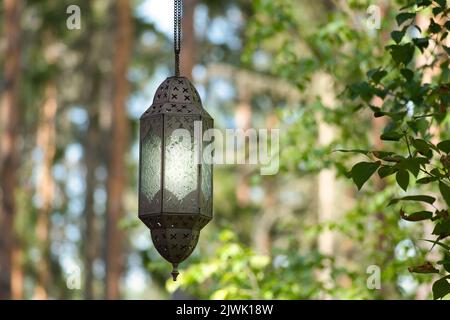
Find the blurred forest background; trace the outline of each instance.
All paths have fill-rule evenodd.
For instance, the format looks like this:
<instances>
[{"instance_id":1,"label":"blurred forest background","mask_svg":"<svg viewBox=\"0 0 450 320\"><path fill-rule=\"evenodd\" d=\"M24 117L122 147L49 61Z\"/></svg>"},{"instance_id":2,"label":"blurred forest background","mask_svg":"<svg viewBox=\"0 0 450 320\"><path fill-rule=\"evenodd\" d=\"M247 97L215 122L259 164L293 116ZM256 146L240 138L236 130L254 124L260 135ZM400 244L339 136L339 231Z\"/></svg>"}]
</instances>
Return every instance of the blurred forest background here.
<instances>
[{"instance_id":1,"label":"blurred forest background","mask_svg":"<svg viewBox=\"0 0 450 320\"><path fill-rule=\"evenodd\" d=\"M218 128L280 128L280 172L275 176L261 176L254 166L216 166L214 173L214 219L202 232L196 251L181 267L179 281L169 281L171 266L159 256L152 244L148 229L137 219L138 118L151 104L156 87L173 72L173 0L64 0L58 1L4 0L0 8L0 206L0 299L168 299L172 298L237 299L431 299L433 282L439 275L412 274L408 267L442 259L440 248L419 239L431 239L432 221L413 223L401 219L398 206L386 206L391 198L409 194L421 186L411 184L407 193L398 187L395 178L381 179L375 175L360 192L345 175L359 156L332 151L339 149L383 149L386 142L379 138L388 123L385 117L375 117L347 88L366 79L369 70L389 63L391 56L385 46L395 43L390 33L397 29L399 8L421 1L355 0L227 0L184 0L182 74L192 79ZM445 1L429 1L429 7L414 16L414 23L426 31L435 7L447 5ZM70 4L81 8L81 29L69 30L66 24ZM438 65L425 81L433 82L436 77L449 72ZM422 44L409 65L419 66L425 49ZM449 138L448 117L444 115L440 135ZM371 106L381 106L382 98L370 98ZM449 29L445 15L441 14L440 27ZM373 26L380 12L379 28ZM375 281L379 267L380 287Z\"/></svg>"}]
</instances>

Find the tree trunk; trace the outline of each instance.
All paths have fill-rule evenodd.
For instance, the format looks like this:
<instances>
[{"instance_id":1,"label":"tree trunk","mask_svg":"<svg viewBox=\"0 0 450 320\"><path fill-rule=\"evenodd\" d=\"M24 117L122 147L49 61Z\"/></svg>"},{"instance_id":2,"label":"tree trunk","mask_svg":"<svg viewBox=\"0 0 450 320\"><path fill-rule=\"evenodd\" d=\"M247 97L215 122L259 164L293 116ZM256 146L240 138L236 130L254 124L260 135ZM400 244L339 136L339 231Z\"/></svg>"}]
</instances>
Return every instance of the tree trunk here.
<instances>
[{"instance_id":1,"label":"tree trunk","mask_svg":"<svg viewBox=\"0 0 450 320\"><path fill-rule=\"evenodd\" d=\"M246 131L251 128L252 109L250 99L251 101L251 96L247 90L243 89L239 94L239 103L236 109L235 116L235 121L238 129L242 129ZM237 183L236 194L237 204L242 208L248 206L250 203L250 193L249 176L251 171L247 165L242 165L237 168ZM247 143L244 150L246 162L248 159L248 155L249 149Z\"/></svg>"},{"instance_id":2,"label":"tree trunk","mask_svg":"<svg viewBox=\"0 0 450 320\"><path fill-rule=\"evenodd\" d=\"M84 142L86 174L86 189L84 215L85 215L85 230L84 253L85 287L84 286L85 299L89 300L94 299L94 286L93 263L98 254L97 247L97 232L95 224L96 220L94 210L94 194L97 182L95 172L99 164L97 153L97 149L100 142L99 111L97 104L92 103L89 114L89 124L87 136ZM93 77L91 92L90 96L92 101L98 101L94 98L99 94L99 84L101 77L97 72Z\"/></svg>"},{"instance_id":3,"label":"tree trunk","mask_svg":"<svg viewBox=\"0 0 450 320\"><path fill-rule=\"evenodd\" d=\"M84 255L85 285L84 290L86 299L90 300L94 298L93 285L94 280L93 271L93 263L97 254L96 249L95 224L94 203L94 195L96 183L95 172L97 165L97 161L95 156L96 150L95 151L96 145L93 143L99 143L99 133L96 127L92 122L96 121L94 117L89 117L90 121L85 149L86 151L85 159L86 171L86 185L85 208L84 212L85 216L85 242Z\"/></svg>"},{"instance_id":4,"label":"tree trunk","mask_svg":"<svg viewBox=\"0 0 450 320\"><path fill-rule=\"evenodd\" d=\"M118 223L123 216L124 207L123 200L126 178L126 169L125 156L127 152L129 140L129 126L127 118L126 103L129 91L129 87L127 77L127 73L132 47L132 35L131 10L129 0L118 0L116 5L117 23L117 29L115 49L115 55L113 63L113 77L112 128L110 144L110 151L107 190L108 194L107 207L106 242L106 299L120 299L120 282L124 264L124 234L118 227Z\"/></svg>"},{"instance_id":5,"label":"tree trunk","mask_svg":"<svg viewBox=\"0 0 450 320\"><path fill-rule=\"evenodd\" d=\"M341 213L336 207L336 197L337 183L335 170L331 168L321 169L318 175L317 186L317 221L321 224L337 220ZM313 80L313 94L321 98L324 107L332 109L336 107L336 99L334 90L334 82L331 76L325 73L317 73ZM336 134L335 128L324 121L324 117L323 113L318 113L316 117L318 128L318 142L320 146L328 146L332 141ZM336 240L336 236L335 232L329 230L325 230L318 236L318 249L323 255L330 256L336 256L335 248ZM330 265L325 265L323 269L318 275L319 280L326 284L333 284ZM327 299L333 298L326 293L322 298Z\"/></svg>"},{"instance_id":6,"label":"tree trunk","mask_svg":"<svg viewBox=\"0 0 450 320\"><path fill-rule=\"evenodd\" d=\"M181 76L184 76L192 80L192 71L195 65L196 61L196 38L195 31L194 18L195 8L199 0L184 0L183 18L182 25L183 30L182 37L182 46L180 58L181 63L180 66Z\"/></svg>"},{"instance_id":7,"label":"tree trunk","mask_svg":"<svg viewBox=\"0 0 450 320\"><path fill-rule=\"evenodd\" d=\"M11 285L11 291L12 299L16 300L20 300L24 298L24 280L23 261L23 257L22 244L16 235L12 251L12 271L11 276L12 280Z\"/></svg>"},{"instance_id":8,"label":"tree trunk","mask_svg":"<svg viewBox=\"0 0 450 320\"><path fill-rule=\"evenodd\" d=\"M105 225L100 225L100 220L105 220L96 216L95 203L94 193L101 184L97 177L96 172L98 168L107 166L108 145L101 144L101 141L108 141L110 128L110 111L111 105L109 92L113 83L107 80L112 78L110 71L104 73L97 63L102 59L106 59L110 54L108 45L113 41L115 27L108 14L108 18L105 22L105 28L98 28L83 39L87 54L83 63L83 77L88 80L84 82L82 91L86 92L85 99L82 103L85 107L89 117L87 133L82 140L84 155L83 159L86 172L86 191L84 195L84 210L83 241L81 251L83 255L84 277L84 299L91 300L99 297L95 287L96 279L93 270L94 260L106 258L106 252L99 248L105 243L101 240ZM86 27L95 29L95 19L91 14L84 18ZM111 3L104 8L105 12L111 12L115 3ZM107 114L108 123L101 123L101 114ZM90 2L89 12L95 11L95 4Z\"/></svg>"},{"instance_id":9,"label":"tree trunk","mask_svg":"<svg viewBox=\"0 0 450 320\"><path fill-rule=\"evenodd\" d=\"M39 283L36 289L35 299L48 299L48 292L51 282L50 230L50 216L52 211L54 198L55 184L52 173L52 168L56 150L56 124L57 102L57 90L53 80L49 80L45 88L45 99L41 108L41 112L37 136L37 144L38 148L42 153L42 160L38 166L39 170L36 193L41 203L36 228L36 233L41 253L41 261L38 266L38 277Z\"/></svg>"},{"instance_id":10,"label":"tree trunk","mask_svg":"<svg viewBox=\"0 0 450 320\"><path fill-rule=\"evenodd\" d=\"M281 218L282 213L276 208L279 208L279 202L278 192L279 188L277 182L278 181L276 176L265 176L263 180L264 193L265 195L263 203L262 214L256 217L254 232L254 245L257 252L266 255L271 255L274 240L272 235L274 227L279 219ZM278 125L278 120L275 114L273 113L267 117L266 123L268 131L275 129ZM251 188L247 185L248 189Z\"/></svg>"},{"instance_id":11,"label":"tree trunk","mask_svg":"<svg viewBox=\"0 0 450 320\"><path fill-rule=\"evenodd\" d=\"M18 184L17 171L19 164L19 145L18 141L19 127L19 97L21 50L21 32L20 27L21 1L17 0L5 0L3 9L5 38L6 46L6 54L4 64L4 90L1 98L0 107L1 134L0 139L0 248L0 299L12 299L12 289L16 280L21 280L11 277L22 273L15 268L22 268L13 263L13 248L16 248L17 242L15 238L14 225L14 217L16 213L15 192Z\"/></svg>"}]
</instances>

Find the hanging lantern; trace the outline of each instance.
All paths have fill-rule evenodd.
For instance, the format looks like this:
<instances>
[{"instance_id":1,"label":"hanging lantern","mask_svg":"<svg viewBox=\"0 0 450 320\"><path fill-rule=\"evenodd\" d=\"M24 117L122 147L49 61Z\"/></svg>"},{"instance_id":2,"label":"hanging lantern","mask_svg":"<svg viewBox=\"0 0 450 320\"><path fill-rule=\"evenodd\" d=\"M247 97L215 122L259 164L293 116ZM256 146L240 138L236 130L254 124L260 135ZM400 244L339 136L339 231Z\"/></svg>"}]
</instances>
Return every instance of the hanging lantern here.
<instances>
[{"instance_id":1,"label":"hanging lantern","mask_svg":"<svg viewBox=\"0 0 450 320\"><path fill-rule=\"evenodd\" d=\"M172 275L175 282L178 275L178 265L192 253L198 242L200 231L212 218L212 163L207 163L202 155L207 143L203 142L203 132L213 127L213 119L203 108L199 93L187 78L179 76L179 44L181 32L181 1L175 0L175 28L176 32L175 43L176 65L176 76L167 78L158 88L151 106L140 118L140 161L139 184L139 217L150 230L153 243L159 253L173 265Z\"/></svg>"}]
</instances>

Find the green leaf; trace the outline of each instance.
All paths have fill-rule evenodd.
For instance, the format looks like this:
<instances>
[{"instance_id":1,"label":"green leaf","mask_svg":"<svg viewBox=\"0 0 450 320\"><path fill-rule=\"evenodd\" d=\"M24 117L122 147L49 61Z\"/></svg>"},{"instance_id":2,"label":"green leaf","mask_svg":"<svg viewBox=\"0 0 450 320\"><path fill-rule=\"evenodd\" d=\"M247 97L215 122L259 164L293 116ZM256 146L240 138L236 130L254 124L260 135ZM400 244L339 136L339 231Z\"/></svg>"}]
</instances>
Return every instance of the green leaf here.
<instances>
[{"instance_id":1,"label":"green leaf","mask_svg":"<svg viewBox=\"0 0 450 320\"><path fill-rule=\"evenodd\" d=\"M389 132L387 132L383 133L380 137L381 140L388 141L399 141L403 136L403 134L393 131Z\"/></svg>"},{"instance_id":2,"label":"green leaf","mask_svg":"<svg viewBox=\"0 0 450 320\"><path fill-rule=\"evenodd\" d=\"M413 196L407 196L405 197L392 199L389 203L388 206L395 204L401 201L415 201L424 202L429 204L433 204L434 203L436 199L434 197L423 195L417 195Z\"/></svg>"},{"instance_id":3,"label":"green leaf","mask_svg":"<svg viewBox=\"0 0 450 320\"><path fill-rule=\"evenodd\" d=\"M388 47L390 50L391 55L394 60L397 64L402 64L406 65L413 59L415 47L410 43L406 43L408 44L400 45L393 45Z\"/></svg>"},{"instance_id":4,"label":"green leaf","mask_svg":"<svg viewBox=\"0 0 450 320\"><path fill-rule=\"evenodd\" d=\"M437 147L437 146L434 145L431 141L427 141L428 144L430 148L438 153L440 153L440 151Z\"/></svg>"},{"instance_id":5,"label":"green leaf","mask_svg":"<svg viewBox=\"0 0 450 320\"><path fill-rule=\"evenodd\" d=\"M381 112L381 108L380 107L372 106L374 105L369 105L369 107L374 113L379 112Z\"/></svg>"},{"instance_id":6,"label":"green leaf","mask_svg":"<svg viewBox=\"0 0 450 320\"><path fill-rule=\"evenodd\" d=\"M342 163L336 162L335 164L336 170L337 168L338 173L344 176L349 179L351 179L351 174L347 169Z\"/></svg>"},{"instance_id":7,"label":"green leaf","mask_svg":"<svg viewBox=\"0 0 450 320\"><path fill-rule=\"evenodd\" d=\"M361 154L366 155L370 152L369 151L360 149L348 149L350 150L343 149L339 149L337 150L332 151L334 152L351 153L357 153Z\"/></svg>"},{"instance_id":8,"label":"green leaf","mask_svg":"<svg viewBox=\"0 0 450 320\"><path fill-rule=\"evenodd\" d=\"M445 270L450 273L450 249L449 251L445 253L445 260L443 261L443 265Z\"/></svg>"},{"instance_id":9,"label":"green leaf","mask_svg":"<svg viewBox=\"0 0 450 320\"><path fill-rule=\"evenodd\" d=\"M399 186L406 192L409 184L409 173L405 170L401 169L403 170L399 170L396 175L396 180Z\"/></svg>"},{"instance_id":10,"label":"green leaf","mask_svg":"<svg viewBox=\"0 0 450 320\"><path fill-rule=\"evenodd\" d=\"M444 269L448 272L450 273L450 250L444 253L444 260L441 260L436 263L438 264L443 265Z\"/></svg>"},{"instance_id":11,"label":"green leaf","mask_svg":"<svg viewBox=\"0 0 450 320\"><path fill-rule=\"evenodd\" d=\"M395 168L387 166L382 166L384 167L379 168L378 173L379 177L383 179L393 174L397 171Z\"/></svg>"},{"instance_id":12,"label":"green leaf","mask_svg":"<svg viewBox=\"0 0 450 320\"><path fill-rule=\"evenodd\" d=\"M442 264L445 270L449 273L450 273L450 260L442 260L444 261L439 261L438 264Z\"/></svg>"},{"instance_id":13,"label":"green leaf","mask_svg":"<svg viewBox=\"0 0 450 320\"><path fill-rule=\"evenodd\" d=\"M360 97L364 100L368 102L372 97L373 95L373 89L370 85L369 83L364 81L365 82L360 82L352 85L350 86L350 90L353 98Z\"/></svg>"},{"instance_id":14,"label":"green leaf","mask_svg":"<svg viewBox=\"0 0 450 320\"><path fill-rule=\"evenodd\" d=\"M426 274L433 273L439 273L439 270L434 267L430 262L426 262L424 265L416 266L409 267L408 270L409 272L414 273Z\"/></svg>"},{"instance_id":15,"label":"green leaf","mask_svg":"<svg viewBox=\"0 0 450 320\"><path fill-rule=\"evenodd\" d=\"M426 141L421 139L411 139L411 143L414 147L420 154L426 156L424 157L431 158L433 155L431 149L433 146L433 149L435 149L434 145L432 146Z\"/></svg>"},{"instance_id":16,"label":"green leaf","mask_svg":"<svg viewBox=\"0 0 450 320\"><path fill-rule=\"evenodd\" d=\"M406 116L407 112L403 111L401 112L385 112L384 115L386 115L393 119L394 121L398 121L402 120Z\"/></svg>"},{"instance_id":17,"label":"green leaf","mask_svg":"<svg viewBox=\"0 0 450 320\"><path fill-rule=\"evenodd\" d=\"M442 46L447 53L448 54L450 55L450 47L448 47L444 45L442 45Z\"/></svg>"},{"instance_id":18,"label":"green leaf","mask_svg":"<svg viewBox=\"0 0 450 320\"><path fill-rule=\"evenodd\" d=\"M433 7L432 11L434 16L437 16L445 10L441 7Z\"/></svg>"},{"instance_id":19,"label":"green leaf","mask_svg":"<svg viewBox=\"0 0 450 320\"><path fill-rule=\"evenodd\" d=\"M448 206L450 206L450 187L448 186L444 183L440 181L439 184L439 188L442 195L444 199Z\"/></svg>"},{"instance_id":20,"label":"green leaf","mask_svg":"<svg viewBox=\"0 0 450 320\"><path fill-rule=\"evenodd\" d=\"M387 74L387 71L384 70L380 68L375 69L370 70L367 72L367 76L372 79L375 83L379 83L383 77L384 78Z\"/></svg>"},{"instance_id":21,"label":"green leaf","mask_svg":"<svg viewBox=\"0 0 450 320\"><path fill-rule=\"evenodd\" d=\"M434 19L431 19L430 21L429 32L435 34L440 32L441 30L441 26L434 21Z\"/></svg>"},{"instance_id":22,"label":"green leaf","mask_svg":"<svg viewBox=\"0 0 450 320\"><path fill-rule=\"evenodd\" d=\"M412 144L416 150L422 153L427 153L430 149L430 147L426 141L421 139L411 139Z\"/></svg>"},{"instance_id":23,"label":"green leaf","mask_svg":"<svg viewBox=\"0 0 450 320\"><path fill-rule=\"evenodd\" d=\"M422 118L418 118L420 119L415 119L407 122L408 126L414 131L414 133L418 134L419 132L423 134L428 128L429 127L429 123L426 119Z\"/></svg>"},{"instance_id":24,"label":"green leaf","mask_svg":"<svg viewBox=\"0 0 450 320\"><path fill-rule=\"evenodd\" d=\"M406 68L402 68L404 69L400 69L402 70L400 71L404 78L409 81L413 79L414 77L414 72L411 70Z\"/></svg>"},{"instance_id":25,"label":"green leaf","mask_svg":"<svg viewBox=\"0 0 450 320\"><path fill-rule=\"evenodd\" d=\"M420 179L419 179L415 182L418 184L427 184L435 181L439 179L436 177L425 177Z\"/></svg>"},{"instance_id":26,"label":"green leaf","mask_svg":"<svg viewBox=\"0 0 450 320\"><path fill-rule=\"evenodd\" d=\"M401 42L405 34L405 31L394 31L391 33L391 37L398 45Z\"/></svg>"},{"instance_id":27,"label":"green leaf","mask_svg":"<svg viewBox=\"0 0 450 320\"><path fill-rule=\"evenodd\" d=\"M359 191L365 183L381 165L381 161L380 163L379 161L374 163L370 162L362 162L355 164L351 170L352 179L357 186Z\"/></svg>"},{"instance_id":28,"label":"green leaf","mask_svg":"<svg viewBox=\"0 0 450 320\"><path fill-rule=\"evenodd\" d=\"M436 2L443 8L447 7L446 6L446 4L447 0L433 0Z\"/></svg>"},{"instance_id":29,"label":"green leaf","mask_svg":"<svg viewBox=\"0 0 450 320\"><path fill-rule=\"evenodd\" d=\"M416 47L417 47L422 51L420 52L424 52L424 51L429 45L429 39L427 38L416 38L412 40Z\"/></svg>"},{"instance_id":30,"label":"green leaf","mask_svg":"<svg viewBox=\"0 0 450 320\"><path fill-rule=\"evenodd\" d=\"M382 159L388 162L400 163L400 162L404 160L404 157L403 157L399 155L395 155L391 156L387 156Z\"/></svg>"},{"instance_id":31,"label":"green leaf","mask_svg":"<svg viewBox=\"0 0 450 320\"><path fill-rule=\"evenodd\" d=\"M400 26L406 21L410 19L412 19L417 15L414 13L402 12L404 13L401 13L396 16L396 20L399 26Z\"/></svg>"},{"instance_id":32,"label":"green leaf","mask_svg":"<svg viewBox=\"0 0 450 320\"><path fill-rule=\"evenodd\" d=\"M450 246L448 246L445 244L436 240L435 241L427 239L421 239L424 241L429 242L433 244L433 246L437 244L438 245L447 250L448 251L450 251Z\"/></svg>"},{"instance_id":33,"label":"green leaf","mask_svg":"<svg viewBox=\"0 0 450 320\"><path fill-rule=\"evenodd\" d=\"M428 163L430 161L426 158L420 157L415 157L411 158L411 157L401 161L398 166L403 169L410 171L415 177L417 177L420 171L420 165Z\"/></svg>"},{"instance_id":34,"label":"green leaf","mask_svg":"<svg viewBox=\"0 0 450 320\"><path fill-rule=\"evenodd\" d=\"M401 209L401 217L403 220L416 222L419 221L430 219L432 218L433 213L429 211L420 211L412 213L408 215L406 215Z\"/></svg>"},{"instance_id":35,"label":"green leaf","mask_svg":"<svg viewBox=\"0 0 450 320\"><path fill-rule=\"evenodd\" d=\"M413 7L415 5L419 6L417 7L424 6L428 6L432 4L431 0L418 0L414 1L416 2L412 1L408 3L399 10L402 11L409 8Z\"/></svg>"},{"instance_id":36,"label":"green leaf","mask_svg":"<svg viewBox=\"0 0 450 320\"><path fill-rule=\"evenodd\" d=\"M432 233L434 235L438 235L440 240L450 235L450 221L445 221L445 220L443 221L439 221L435 226Z\"/></svg>"},{"instance_id":37,"label":"green leaf","mask_svg":"<svg viewBox=\"0 0 450 320\"><path fill-rule=\"evenodd\" d=\"M376 158L384 160L387 157L389 157L396 154L394 152L380 151L373 151L372 153Z\"/></svg>"},{"instance_id":38,"label":"green leaf","mask_svg":"<svg viewBox=\"0 0 450 320\"><path fill-rule=\"evenodd\" d=\"M433 175L439 177L443 177L443 176L438 168L434 168L429 172Z\"/></svg>"},{"instance_id":39,"label":"green leaf","mask_svg":"<svg viewBox=\"0 0 450 320\"><path fill-rule=\"evenodd\" d=\"M385 112L380 111L376 111L375 113L374 111L374 116L375 118L379 118L384 116L387 115Z\"/></svg>"},{"instance_id":40,"label":"green leaf","mask_svg":"<svg viewBox=\"0 0 450 320\"><path fill-rule=\"evenodd\" d=\"M440 150L446 153L450 153L450 140L447 140L440 142L437 146L439 150Z\"/></svg>"},{"instance_id":41,"label":"green leaf","mask_svg":"<svg viewBox=\"0 0 450 320\"><path fill-rule=\"evenodd\" d=\"M432 289L433 293L433 297L435 300L440 299L441 299L450 293L450 282L449 284L448 279L449 275L438 280L433 284Z\"/></svg>"},{"instance_id":42,"label":"green leaf","mask_svg":"<svg viewBox=\"0 0 450 320\"><path fill-rule=\"evenodd\" d=\"M446 260L444 264L443 265L445 270L450 273L450 260Z\"/></svg>"}]
</instances>

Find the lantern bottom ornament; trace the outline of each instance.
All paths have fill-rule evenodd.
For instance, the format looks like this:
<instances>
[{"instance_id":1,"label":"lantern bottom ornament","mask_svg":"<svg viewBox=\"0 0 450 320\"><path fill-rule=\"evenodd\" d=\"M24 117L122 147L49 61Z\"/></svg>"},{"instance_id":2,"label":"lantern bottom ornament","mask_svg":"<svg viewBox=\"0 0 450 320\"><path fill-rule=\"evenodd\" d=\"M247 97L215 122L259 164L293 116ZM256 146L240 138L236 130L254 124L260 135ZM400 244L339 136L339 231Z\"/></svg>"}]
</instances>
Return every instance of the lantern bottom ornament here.
<instances>
[{"instance_id":1,"label":"lantern bottom ornament","mask_svg":"<svg viewBox=\"0 0 450 320\"><path fill-rule=\"evenodd\" d=\"M151 236L154 246L162 257L172 264L173 267L172 274L173 279L175 282L179 274L178 269L179 264L188 258L195 248L199 240L200 230L212 219L198 215L188 215L184 214L180 215L166 214L162 214L162 215L149 218L150 223ZM144 219L140 218L145 222Z\"/></svg>"},{"instance_id":2,"label":"lantern bottom ornament","mask_svg":"<svg viewBox=\"0 0 450 320\"><path fill-rule=\"evenodd\" d=\"M139 186L139 217L150 230L153 243L159 254L173 265L172 277L175 282L177 278L179 264L189 257L197 245L201 229L208 224L212 217L212 200L213 186L212 179L213 169L210 156L205 158L205 152L212 150L210 143L203 140L204 132L213 128L213 119L203 108L199 94L190 81L184 77L169 77L159 87L155 95L152 106L143 114L140 120L140 163Z\"/></svg>"}]
</instances>

